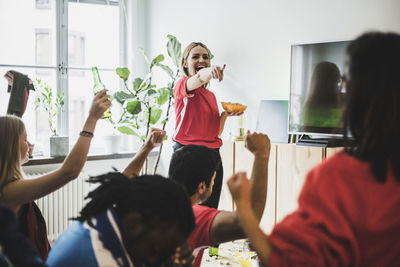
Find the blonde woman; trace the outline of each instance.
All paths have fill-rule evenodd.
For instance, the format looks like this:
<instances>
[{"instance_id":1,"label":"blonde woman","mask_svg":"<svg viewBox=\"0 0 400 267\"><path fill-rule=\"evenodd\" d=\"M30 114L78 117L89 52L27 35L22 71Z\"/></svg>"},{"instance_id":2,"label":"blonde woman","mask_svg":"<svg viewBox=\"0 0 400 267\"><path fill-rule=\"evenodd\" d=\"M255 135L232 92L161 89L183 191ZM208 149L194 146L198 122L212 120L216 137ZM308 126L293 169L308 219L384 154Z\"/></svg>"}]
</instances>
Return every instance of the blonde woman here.
<instances>
[{"instance_id":1,"label":"blonde woman","mask_svg":"<svg viewBox=\"0 0 400 267\"><path fill-rule=\"evenodd\" d=\"M227 116L240 115L242 113L229 113L225 112L219 113L218 105L214 93L207 88L209 81L213 79L223 80L225 66L210 65L210 52L205 44L198 42L191 42L185 49L182 58L180 70L182 77L177 83L174 89L176 123L176 127L173 139L175 142L174 147L174 151L183 146L188 145L200 145L213 149L219 153L219 149L222 145L222 141L220 137L224 128L225 123ZM212 196L203 204L213 208L218 208L219 199L222 185L223 169L221 164L217 170Z\"/></svg>"},{"instance_id":2,"label":"blonde woman","mask_svg":"<svg viewBox=\"0 0 400 267\"><path fill-rule=\"evenodd\" d=\"M7 206L13 210L17 214L21 231L28 236L41 255L43 259L46 259L50 248L47 238L45 222L38 208L33 201L49 194L76 178L79 174L85 163L93 134L97 122L104 112L111 104L108 98L107 91L105 89L95 96L87 119L75 145L60 168L36 179L24 179L21 165L28 161L28 148L27 135L24 124L18 117L10 116L0 116L0 139L2 143L0 149L0 204Z\"/></svg>"}]
</instances>

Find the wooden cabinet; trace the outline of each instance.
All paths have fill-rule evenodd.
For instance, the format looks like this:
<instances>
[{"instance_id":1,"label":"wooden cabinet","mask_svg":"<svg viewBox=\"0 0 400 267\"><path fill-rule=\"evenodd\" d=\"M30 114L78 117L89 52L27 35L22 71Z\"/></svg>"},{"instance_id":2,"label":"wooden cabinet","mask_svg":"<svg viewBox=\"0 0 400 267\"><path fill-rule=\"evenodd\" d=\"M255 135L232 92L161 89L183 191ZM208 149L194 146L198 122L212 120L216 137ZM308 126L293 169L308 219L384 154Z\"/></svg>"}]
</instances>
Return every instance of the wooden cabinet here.
<instances>
[{"instance_id":1,"label":"wooden cabinet","mask_svg":"<svg viewBox=\"0 0 400 267\"><path fill-rule=\"evenodd\" d=\"M307 173L314 167L330 156L342 150L342 148L327 148L307 146L298 146L294 144L272 144L270 158L268 168L268 186L266 206L264 212L260 225L266 233L270 233L276 222L280 221L287 215L297 209L298 205L297 200L305 180ZM224 167L224 178L219 208L226 210L233 210L234 207L230 193L227 187L226 182L235 172L246 171L250 178L254 157L244 146L244 141L239 141L233 142L225 141L221 150L221 154Z\"/></svg>"},{"instance_id":2,"label":"wooden cabinet","mask_svg":"<svg viewBox=\"0 0 400 267\"><path fill-rule=\"evenodd\" d=\"M276 148L276 144L271 144L270 158L268 166L268 183L267 196L266 203L264 211L260 224L261 228L266 232L269 233L272 229L275 224L275 210L276 206L275 202L276 192L276 154L277 150ZM243 140L235 143L235 162L234 171L237 172L243 171L247 172L248 177L250 178L253 164L254 158L253 154L245 148Z\"/></svg>"},{"instance_id":3,"label":"wooden cabinet","mask_svg":"<svg viewBox=\"0 0 400 267\"><path fill-rule=\"evenodd\" d=\"M264 211L263 216L260 223L260 226L265 233L270 233L274 226L276 222L276 163L277 145L272 143L268 167L268 185L266 205Z\"/></svg>"},{"instance_id":4,"label":"wooden cabinet","mask_svg":"<svg viewBox=\"0 0 400 267\"><path fill-rule=\"evenodd\" d=\"M223 184L220 198L219 209L231 211L234 209L234 204L228 188L226 182L234 173L243 171L246 172L249 178L251 175L254 158L253 154L245 148L243 140L234 142L228 141L224 141L224 145L221 147L220 151L224 168ZM275 209L276 204L275 200L276 184L276 154L277 150L275 144L271 144L270 158L268 166L268 186L266 204L260 225L264 231L269 233L272 229L275 223L276 212Z\"/></svg>"},{"instance_id":5,"label":"wooden cabinet","mask_svg":"<svg viewBox=\"0 0 400 267\"><path fill-rule=\"evenodd\" d=\"M277 208L276 219L279 221L288 214L297 209L297 199L309 170L321 162L324 157L324 149L321 147L297 146L294 144L279 144L277 154L277 188L276 192L277 196Z\"/></svg>"},{"instance_id":6,"label":"wooden cabinet","mask_svg":"<svg viewBox=\"0 0 400 267\"><path fill-rule=\"evenodd\" d=\"M223 180L220 199L218 209L222 210L233 211L233 201L227 185L227 180L233 175L234 171L234 159L235 155L234 150L234 142L230 141L224 141L223 145L220 149L220 151L223 167Z\"/></svg>"},{"instance_id":7,"label":"wooden cabinet","mask_svg":"<svg viewBox=\"0 0 400 267\"><path fill-rule=\"evenodd\" d=\"M326 148L326 153L325 158L327 158L337 153L338 152L343 151L343 148L342 147L339 147L335 148Z\"/></svg>"}]
</instances>

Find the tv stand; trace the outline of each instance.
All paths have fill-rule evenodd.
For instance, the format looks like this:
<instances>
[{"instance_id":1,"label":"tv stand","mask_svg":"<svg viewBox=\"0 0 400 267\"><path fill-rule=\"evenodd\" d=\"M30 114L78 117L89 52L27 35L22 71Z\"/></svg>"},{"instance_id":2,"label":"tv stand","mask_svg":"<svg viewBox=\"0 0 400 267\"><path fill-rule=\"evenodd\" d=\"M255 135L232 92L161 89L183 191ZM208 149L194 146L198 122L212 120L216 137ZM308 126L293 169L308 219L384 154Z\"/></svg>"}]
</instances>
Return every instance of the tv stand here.
<instances>
[{"instance_id":1,"label":"tv stand","mask_svg":"<svg viewBox=\"0 0 400 267\"><path fill-rule=\"evenodd\" d=\"M298 140L296 144L297 145L307 146L328 147L345 147L351 145L352 141L353 140L347 139L348 140L341 138L311 138L307 135L302 135Z\"/></svg>"}]
</instances>

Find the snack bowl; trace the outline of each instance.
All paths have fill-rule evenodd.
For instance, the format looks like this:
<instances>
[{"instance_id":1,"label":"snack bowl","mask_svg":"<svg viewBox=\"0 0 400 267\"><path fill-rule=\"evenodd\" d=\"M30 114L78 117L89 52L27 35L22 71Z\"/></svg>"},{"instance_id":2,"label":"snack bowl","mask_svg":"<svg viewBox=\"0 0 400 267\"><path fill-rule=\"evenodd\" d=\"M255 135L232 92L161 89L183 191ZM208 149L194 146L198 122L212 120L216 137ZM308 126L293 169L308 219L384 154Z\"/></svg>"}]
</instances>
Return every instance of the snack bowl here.
<instances>
[{"instance_id":1,"label":"snack bowl","mask_svg":"<svg viewBox=\"0 0 400 267\"><path fill-rule=\"evenodd\" d=\"M247 107L246 105L243 105L239 103L223 102L221 102L222 106L225 111L229 113L233 112L237 112L240 113L245 111Z\"/></svg>"}]
</instances>

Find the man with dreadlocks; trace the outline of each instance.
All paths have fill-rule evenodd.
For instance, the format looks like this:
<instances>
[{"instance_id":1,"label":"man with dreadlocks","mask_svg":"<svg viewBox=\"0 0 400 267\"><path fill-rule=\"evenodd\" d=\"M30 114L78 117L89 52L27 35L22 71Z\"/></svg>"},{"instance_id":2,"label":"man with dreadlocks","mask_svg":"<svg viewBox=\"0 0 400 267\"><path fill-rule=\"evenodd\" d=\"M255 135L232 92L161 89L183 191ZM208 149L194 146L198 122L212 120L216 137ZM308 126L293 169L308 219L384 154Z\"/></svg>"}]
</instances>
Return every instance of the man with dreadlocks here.
<instances>
[{"instance_id":1,"label":"man with dreadlocks","mask_svg":"<svg viewBox=\"0 0 400 267\"><path fill-rule=\"evenodd\" d=\"M177 260L176 251L186 240L194 227L194 218L190 202L183 188L178 184L159 175L149 175L137 176L149 151L162 141L165 132L153 129L147 141L135 158L124 171L123 174L115 172L89 178L89 182L101 184L86 197L90 200L81 211L75 222L61 235L50 252L47 263L50 266L86 266L134 266L138 267L161 266L171 266Z\"/></svg>"}]
</instances>

